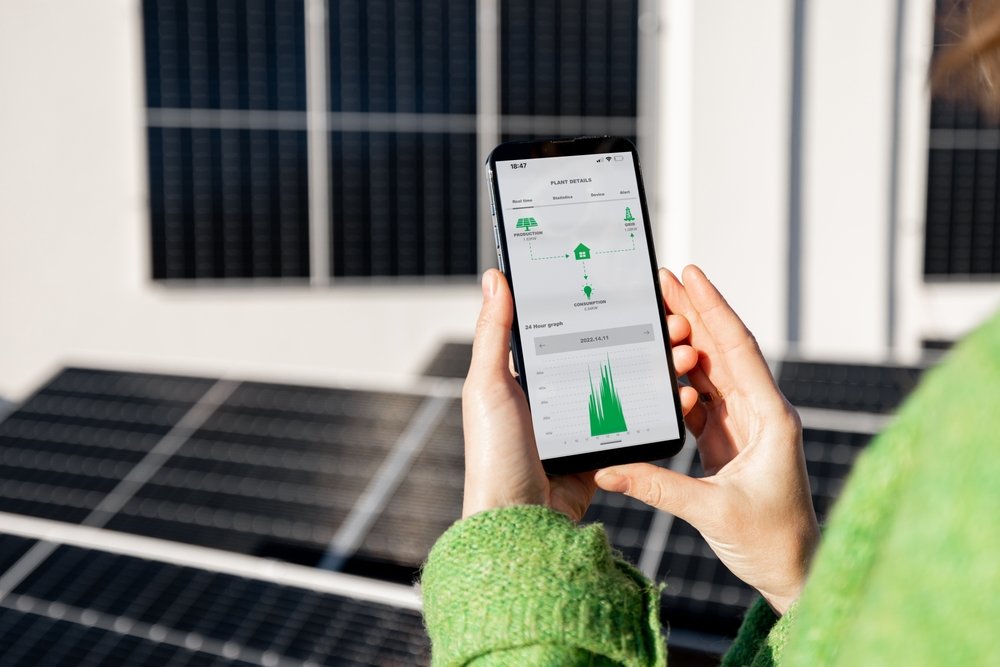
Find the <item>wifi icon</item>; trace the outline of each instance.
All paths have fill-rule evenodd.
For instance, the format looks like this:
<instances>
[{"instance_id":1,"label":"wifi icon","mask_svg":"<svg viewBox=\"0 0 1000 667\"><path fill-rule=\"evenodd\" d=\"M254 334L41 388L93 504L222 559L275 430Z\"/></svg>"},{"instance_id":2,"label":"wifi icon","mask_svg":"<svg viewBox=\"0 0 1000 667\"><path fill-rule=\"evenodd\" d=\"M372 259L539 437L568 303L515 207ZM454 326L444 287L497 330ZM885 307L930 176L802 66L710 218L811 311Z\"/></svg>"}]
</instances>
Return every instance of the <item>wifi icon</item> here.
<instances>
[{"instance_id":1,"label":"wifi icon","mask_svg":"<svg viewBox=\"0 0 1000 667\"><path fill-rule=\"evenodd\" d=\"M605 160L609 162L613 159L612 158L611 156L607 156L606 158L605 156Z\"/></svg>"}]
</instances>

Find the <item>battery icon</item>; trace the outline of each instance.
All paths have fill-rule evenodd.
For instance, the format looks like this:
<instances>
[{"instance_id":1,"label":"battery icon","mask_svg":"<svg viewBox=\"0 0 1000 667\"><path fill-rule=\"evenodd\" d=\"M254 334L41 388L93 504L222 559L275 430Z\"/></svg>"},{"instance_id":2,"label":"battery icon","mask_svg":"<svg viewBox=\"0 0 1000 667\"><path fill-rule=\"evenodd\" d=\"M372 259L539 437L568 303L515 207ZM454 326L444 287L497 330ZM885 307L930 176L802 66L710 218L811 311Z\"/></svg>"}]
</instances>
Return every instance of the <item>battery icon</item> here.
<instances>
[{"instance_id":1,"label":"battery icon","mask_svg":"<svg viewBox=\"0 0 1000 667\"><path fill-rule=\"evenodd\" d=\"M623 161L624 159L625 158L621 155L615 155L614 158L615 161Z\"/></svg>"}]
</instances>

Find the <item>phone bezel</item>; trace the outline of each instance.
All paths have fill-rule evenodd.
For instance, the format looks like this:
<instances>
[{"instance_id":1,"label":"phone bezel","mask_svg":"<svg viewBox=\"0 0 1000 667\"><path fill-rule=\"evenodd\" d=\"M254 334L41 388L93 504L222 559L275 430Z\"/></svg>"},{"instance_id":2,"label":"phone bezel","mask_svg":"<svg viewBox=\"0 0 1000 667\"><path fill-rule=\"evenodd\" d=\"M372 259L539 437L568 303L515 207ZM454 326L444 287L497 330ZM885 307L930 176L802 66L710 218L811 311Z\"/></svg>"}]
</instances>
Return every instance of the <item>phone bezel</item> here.
<instances>
[{"instance_id":1,"label":"phone bezel","mask_svg":"<svg viewBox=\"0 0 1000 667\"><path fill-rule=\"evenodd\" d=\"M686 435L666 321L666 314L659 283L650 220L637 150L632 142L622 137L601 136L526 142L508 142L498 145L487 158L487 175L500 267L507 279L514 301L514 320L511 335L511 346L515 367L530 410L531 404L524 367L524 360L520 326L518 324L515 279L511 272L502 210L495 204L500 201L498 180L495 176L496 162L594 154L630 152L632 156L646 236L651 274L651 284L655 292L665 356L669 371L679 435L677 439L540 460L548 474L562 474L592 470L610 465L667 458L676 455L683 447Z\"/></svg>"}]
</instances>

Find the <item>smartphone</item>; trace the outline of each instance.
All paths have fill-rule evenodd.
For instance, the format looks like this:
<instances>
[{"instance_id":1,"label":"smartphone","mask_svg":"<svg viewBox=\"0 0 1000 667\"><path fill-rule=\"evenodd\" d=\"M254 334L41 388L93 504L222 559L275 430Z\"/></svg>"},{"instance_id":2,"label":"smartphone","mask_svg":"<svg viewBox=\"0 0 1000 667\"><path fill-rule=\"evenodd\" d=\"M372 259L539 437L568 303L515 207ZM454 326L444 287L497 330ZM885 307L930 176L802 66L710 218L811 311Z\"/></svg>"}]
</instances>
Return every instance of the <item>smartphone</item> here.
<instances>
[{"instance_id":1,"label":"smartphone","mask_svg":"<svg viewBox=\"0 0 1000 667\"><path fill-rule=\"evenodd\" d=\"M515 313L511 342L514 365L529 403L539 455L548 474L562 474L629 462L653 460L672 456L682 449L685 435L662 298L658 283L649 216L635 145L621 137L584 137L576 139L504 143L494 148L486 163L499 266L513 291Z\"/></svg>"}]
</instances>

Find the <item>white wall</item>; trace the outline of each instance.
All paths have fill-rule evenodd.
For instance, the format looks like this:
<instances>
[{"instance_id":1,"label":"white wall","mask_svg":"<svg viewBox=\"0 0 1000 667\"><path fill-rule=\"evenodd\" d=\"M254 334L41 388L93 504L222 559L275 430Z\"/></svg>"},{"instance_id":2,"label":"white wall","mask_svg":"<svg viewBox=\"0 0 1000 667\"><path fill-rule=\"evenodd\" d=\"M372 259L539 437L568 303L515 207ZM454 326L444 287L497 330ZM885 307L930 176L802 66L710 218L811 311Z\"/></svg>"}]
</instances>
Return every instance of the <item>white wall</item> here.
<instances>
[{"instance_id":1,"label":"white wall","mask_svg":"<svg viewBox=\"0 0 1000 667\"><path fill-rule=\"evenodd\" d=\"M661 187L665 192L665 226L657 245L662 259L677 272L688 262L699 263L753 330L765 352L777 356L785 350L786 317L788 175L791 53L791 4L786 0L765 0L749 3L738 0L671 0L666 3L663 94L661 105L665 127L661 159Z\"/></svg>"},{"instance_id":2,"label":"white wall","mask_svg":"<svg viewBox=\"0 0 1000 667\"><path fill-rule=\"evenodd\" d=\"M36 0L0 4L0 257L0 395L20 399L64 361L204 373L334 382L349 381L406 383L445 338L470 339L478 307L479 291L474 281L427 290L414 285L370 287L235 289L169 289L149 283L145 156L139 3L134 0L87 2Z\"/></svg>"},{"instance_id":3,"label":"white wall","mask_svg":"<svg viewBox=\"0 0 1000 667\"><path fill-rule=\"evenodd\" d=\"M886 348L888 261L888 231L895 20L894 1L842 0L808 3L806 26L803 188L803 321L801 351L806 356L882 357Z\"/></svg>"}]
</instances>

